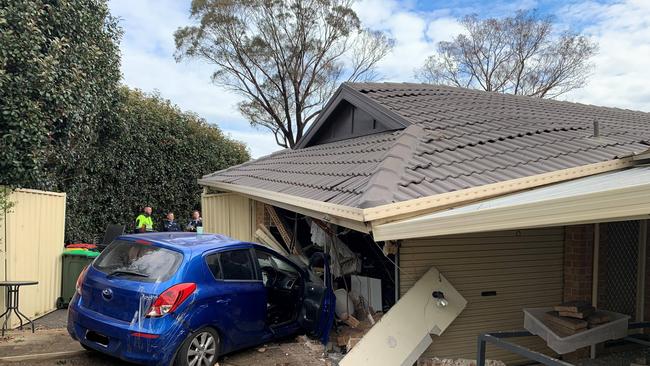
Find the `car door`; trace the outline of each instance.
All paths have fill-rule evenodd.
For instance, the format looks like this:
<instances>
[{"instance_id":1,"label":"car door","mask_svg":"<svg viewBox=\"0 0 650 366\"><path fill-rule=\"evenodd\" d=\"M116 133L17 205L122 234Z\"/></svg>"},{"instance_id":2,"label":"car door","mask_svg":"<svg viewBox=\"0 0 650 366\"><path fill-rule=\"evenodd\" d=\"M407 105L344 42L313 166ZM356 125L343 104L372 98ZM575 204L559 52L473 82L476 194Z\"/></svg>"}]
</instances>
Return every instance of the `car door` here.
<instances>
[{"instance_id":1,"label":"car door","mask_svg":"<svg viewBox=\"0 0 650 366\"><path fill-rule=\"evenodd\" d=\"M236 349L256 344L265 336L266 298L266 291L262 282L258 277L256 267L253 262L250 249L245 248L221 251L207 255L206 262L218 285L213 288L214 293L210 295L212 307L220 319L222 331L226 332L233 349Z\"/></svg>"},{"instance_id":2,"label":"car door","mask_svg":"<svg viewBox=\"0 0 650 366\"><path fill-rule=\"evenodd\" d=\"M304 299L299 319L299 323L304 330L311 336L319 339L325 345L329 339L329 335L334 319L335 296L333 292L329 264L329 257L323 253L315 253L310 260L309 270L306 276L304 290ZM311 269L322 264L324 271L323 281Z\"/></svg>"}]
</instances>

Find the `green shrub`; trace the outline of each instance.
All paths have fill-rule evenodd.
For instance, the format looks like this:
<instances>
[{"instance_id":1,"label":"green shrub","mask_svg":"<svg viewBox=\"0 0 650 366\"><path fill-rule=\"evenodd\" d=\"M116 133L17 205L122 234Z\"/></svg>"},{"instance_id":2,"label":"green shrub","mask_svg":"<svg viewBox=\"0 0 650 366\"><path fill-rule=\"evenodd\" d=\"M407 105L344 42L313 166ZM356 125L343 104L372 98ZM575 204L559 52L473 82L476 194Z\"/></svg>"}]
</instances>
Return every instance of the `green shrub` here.
<instances>
[{"instance_id":1,"label":"green shrub","mask_svg":"<svg viewBox=\"0 0 650 366\"><path fill-rule=\"evenodd\" d=\"M89 234L101 233L107 224L114 223L126 224L129 230L133 230L133 222L138 211L146 204L154 208L154 219L158 224L166 211L173 210L181 222L189 217L191 210L200 208L200 188L196 181L200 176L249 160L249 155L244 145L225 136L218 127L209 124L194 114L180 111L177 107L156 95L148 96L140 92L122 88L121 93L121 106L118 120L102 126L99 143L89 163L89 170L86 179L74 183L68 191L67 237L71 240L90 240Z\"/></svg>"},{"instance_id":2,"label":"green shrub","mask_svg":"<svg viewBox=\"0 0 650 366\"><path fill-rule=\"evenodd\" d=\"M181 219L199 205L200 191L196 179L203 175L247 160L249 156L244 145L225 137L221 131L192 113L182 112L168 101L120 86L119 53L120 28L103 0L0 0L0 185L67 192L66 227L66 240L90 240L103 232L108 223L131 223L142 205L153 205L158 220L164 210L174 210Z\"/></svg>"}]
</instances>

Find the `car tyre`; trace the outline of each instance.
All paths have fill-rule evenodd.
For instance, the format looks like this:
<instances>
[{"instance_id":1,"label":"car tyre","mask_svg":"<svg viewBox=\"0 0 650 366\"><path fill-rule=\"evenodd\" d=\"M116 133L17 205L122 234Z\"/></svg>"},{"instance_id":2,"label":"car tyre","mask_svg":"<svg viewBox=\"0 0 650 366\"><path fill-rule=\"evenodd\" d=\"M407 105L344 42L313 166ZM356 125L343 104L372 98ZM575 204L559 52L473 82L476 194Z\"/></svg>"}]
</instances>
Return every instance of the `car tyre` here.
<instances>
[{"instance_id":1,"label":"car tyre","mask_svg":"<svg viewBox=\"0 0 650 366\"><path fill-rule=\"evenodd\" d=\"M175 364L177 366L214 366L217 362L220 346L220 341L218 333L212 328L206 327L192 333L181 345L177 353Z\"/></svg>"}]
</instances>

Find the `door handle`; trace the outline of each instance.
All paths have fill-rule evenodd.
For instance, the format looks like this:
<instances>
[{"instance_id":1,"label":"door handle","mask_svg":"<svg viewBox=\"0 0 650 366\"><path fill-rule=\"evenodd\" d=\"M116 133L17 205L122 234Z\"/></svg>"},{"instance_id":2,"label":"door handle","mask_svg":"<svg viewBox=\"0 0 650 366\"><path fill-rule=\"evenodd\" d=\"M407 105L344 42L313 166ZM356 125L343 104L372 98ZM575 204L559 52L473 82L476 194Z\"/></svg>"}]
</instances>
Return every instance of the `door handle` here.
<instances>
[{"instance_id":1,"label":"door handle","mask_svg":"<svg viewBox=\"0 0 650 366\"><path fill-rule=\"evenodd\" d=\"M231 301L230 299L220 299L216 301L216 304L225 305L229 305Z\"/></svg>"}]
</instances>

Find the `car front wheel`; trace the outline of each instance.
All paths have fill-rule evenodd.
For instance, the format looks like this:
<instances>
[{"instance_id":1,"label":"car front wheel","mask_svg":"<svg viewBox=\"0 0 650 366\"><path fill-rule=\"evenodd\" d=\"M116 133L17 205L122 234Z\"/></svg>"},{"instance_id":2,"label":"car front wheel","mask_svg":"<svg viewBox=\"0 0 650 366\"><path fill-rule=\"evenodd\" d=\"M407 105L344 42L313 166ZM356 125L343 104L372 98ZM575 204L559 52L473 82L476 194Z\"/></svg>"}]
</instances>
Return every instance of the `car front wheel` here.
<instances>
[{"instance_id":1,"label":"car front wheel","mask_svg":"<svg viewBox=\"0 0 650 366\"><path fill-rule=\"evenodd\" d=\"M190 335L183 343L177 354L175 365L180 366L214 366L217 361L219 349L219 337L216 331L210 328L203 328Z\"/></svg>"}]
</instances>

